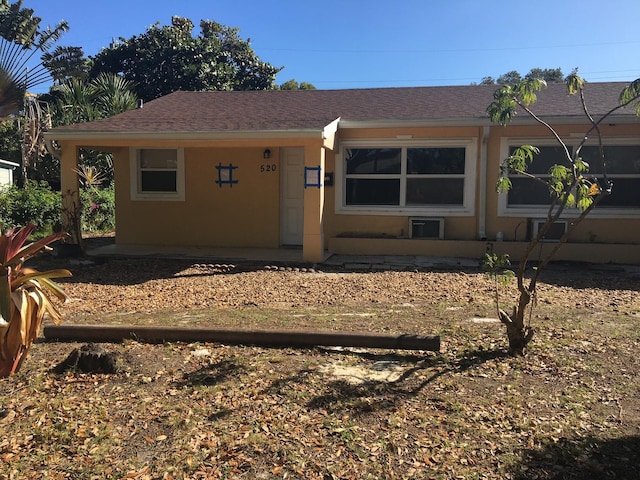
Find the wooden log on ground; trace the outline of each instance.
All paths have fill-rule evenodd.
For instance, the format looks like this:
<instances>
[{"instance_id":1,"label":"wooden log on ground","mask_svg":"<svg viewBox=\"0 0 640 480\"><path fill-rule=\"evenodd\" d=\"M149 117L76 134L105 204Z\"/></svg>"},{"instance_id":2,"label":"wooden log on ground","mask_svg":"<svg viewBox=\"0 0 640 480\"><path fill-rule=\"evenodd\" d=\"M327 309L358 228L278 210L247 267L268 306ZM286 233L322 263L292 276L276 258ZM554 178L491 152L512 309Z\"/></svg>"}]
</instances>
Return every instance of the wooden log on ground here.
<instances>
[{"instance_id":1,"label":"wooden log on ground","mask_svg":"<svg viewBox=\"0 0 640 480\"><path fill-rule=\"evenodd\" d=\"M278 331L242 330L145 326L135 326L68 325L49 325L44 328L45 339L49 341L108 342L118 342L128 339L149 343L178 342L206 342L227 344L284 347L338 346L389 349L440 351L440 336L423 336L406 334L392 335L364 333L336 332Z\"/></svg>"}]
</instances>

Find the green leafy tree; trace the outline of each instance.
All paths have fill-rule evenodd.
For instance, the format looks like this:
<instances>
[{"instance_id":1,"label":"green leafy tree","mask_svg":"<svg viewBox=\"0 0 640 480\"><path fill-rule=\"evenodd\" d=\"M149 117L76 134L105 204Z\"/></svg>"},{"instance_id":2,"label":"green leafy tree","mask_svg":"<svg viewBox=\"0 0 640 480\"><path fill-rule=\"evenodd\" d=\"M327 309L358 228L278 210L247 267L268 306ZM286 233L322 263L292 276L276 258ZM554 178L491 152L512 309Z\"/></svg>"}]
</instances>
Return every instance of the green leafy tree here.
<instances>
[{"instance_id":1,"label":"green leafy tree","mask_svg":"<svg viewBox=\"0 0 640 480\"><path fill-rule=\"evenodd\" d=\"M563 83L565 79L563 74L561 68L550 69L532 68L524 77L525 80L541 79L547 83ZM491 85L495 84L506 85L515 85L523 80L522 74L514 70L501 75L496 79L490 76L483 77L480 84L485 85Z\"/></svg>"},{"instance_id":2,"label":"green leafy tree","mask_svg":"<svg viewBox=\"0 0 640 480\"><path fill-rule=\"evenodd\" d=\"M295 79L291 79L286 82L282 83L279 87L280 90L314 90L317 88L313 84L306 82L302 82L298 83Z\"/></svg>"},{"instance_id":3,"label":"green leafy tree","mask_svg":"<svg viewBox=\"0 0 640 480\"><path fill-rule=\"evenodd\" d=\"M60 84L71 79L78 79L83 80L88 77L90 65L89 61L84 55L82 47L68 47L58 46L51 52L45 52L42 56L42 63L48 70L55 84Z\"/></svg>"},{"instance_id":4,"label":"green leafy tree","mask_svg":"<svg viewBox=\"0 0 640 480\"><path fill-rule=\"evenodd\" d=\"M499 76L496 83L503 85L510 85L519 83L523 79L519 72L513 70Z\"/></svg>"},{"instance_id":5,"label":"green leafy tree","mask_svg":"<svg viewBox=\"0 0 640 480\"><path fill-rule=\"evenodd\" d=\"M539 230L538 235L530 241L521 258L516 274L518 293L518 300L511 313L498 309L500 319L506 327L510 353L522 355L536 332L526 317L536 293L537 283L541 273L565 243L575 228L597 205L603 198L612 193L614 184L606 177L606 168L601 168L605 174L602 183L589 174L590 166L581 158L581 150L588 140L595 139L600 148L599 161L604 165L603 141L600 125L621 108L632 106L640 116L640 79L635 80L622 90L618 104L596 119L589 112L584 93L584 80L574 72L565 79L569 95L577 95L589 126L578 145L572 152L552 126L535 114L532 108L537 99L536 93L546 86L546 82L539 78L524 79L516 84L503 86L494 92L494 100L487 110L492 121L504 126L508 124L519 110L523 111L546 129L564 151L564 163L551 166L548 177L541 177L528 171L529 166L534 162L539 149L531 145L523 145L515 150L501 163L497 189L498 193L507 193L512 187L509 174L518 174L544 184L550 193L550 201L545 222ZM540 245L550 228L561 216L566 207L578 207L579 215L570 225L566 232L530 274L527 268L535 249Z\"/></svg>"},{"instance_id":6,"label":"green leafy tree","mask_svg":"<svg viewBox=\"0 0 640 480\"><path fill-rule=\"evenodd\" d=\"M530 80L537 78L542 79L548 84L551 83L560 83L564 82L565 78L561 68L549 69L548 67L547 69L533 68L525 75L525 79Z\"/></svg>"},{"instance_id":7,"label":"green leafy tree","mask_svg":"<svg viewBox=\"0 0 640 480\"><path fill-rule=\"evenodd\" d=\"M136 95L145 102L178 90L194 91L217 90L262 90L274 88L275 77L280 69L260 60L250 46L250 41L239 38L239 29L225 26L212 21L200 21L200 35L193 36L194 25L190 19L173 17L171 26L154 25L143 34L126 39L122 38L92 58L91 76L95 77L104 72L120 75L134 85Z\"/></svg>"}]
</instances>

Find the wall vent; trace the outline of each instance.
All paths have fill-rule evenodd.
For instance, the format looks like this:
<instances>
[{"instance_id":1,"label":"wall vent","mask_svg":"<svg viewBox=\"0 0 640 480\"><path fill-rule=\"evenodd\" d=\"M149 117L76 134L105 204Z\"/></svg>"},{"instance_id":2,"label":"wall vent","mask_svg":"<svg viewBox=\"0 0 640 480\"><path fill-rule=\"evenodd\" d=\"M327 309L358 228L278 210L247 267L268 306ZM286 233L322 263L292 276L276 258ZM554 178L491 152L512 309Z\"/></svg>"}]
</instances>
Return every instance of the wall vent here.
<instances>
[{"instance_id":1,"label":"wall vent","mask_svg":"<svg viewBox=\"0 0 640 480\"><path fill-rule=\"evenodd\" d=\"M546 242L552 241L557 242L566 233L568 225L566 221L556 221L545 234L544 239ZM531 219L531 239L535 238L542 227L545 223L547 219Z\"/></svg>"},{"instance_id":2,"label":"wall vent","mask_svg":"<svg viewBox=\"0 0 640 480\"><path fill-rule=\"evenodd\" d=\"M413 217L409 219L409 232L410 238L429 239L444 239L444 218L429 218Z\"/></svg>"}]
</instances>

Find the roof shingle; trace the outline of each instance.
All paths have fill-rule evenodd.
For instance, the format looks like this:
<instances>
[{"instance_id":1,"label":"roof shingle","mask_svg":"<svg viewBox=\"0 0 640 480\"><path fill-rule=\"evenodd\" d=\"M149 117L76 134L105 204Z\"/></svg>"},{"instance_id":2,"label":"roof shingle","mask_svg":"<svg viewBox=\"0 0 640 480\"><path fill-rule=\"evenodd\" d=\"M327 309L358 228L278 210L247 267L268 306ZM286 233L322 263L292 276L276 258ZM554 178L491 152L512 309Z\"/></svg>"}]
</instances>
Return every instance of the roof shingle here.
<instances>
[{"instance_id":1,"label":"roof shingle","mask_svg":"<svg viewBox=\"0 0 640 480\"><path fill-rule=\"evenodd\" d=\"M467 121L471 124L487 121L486 109L492 100L496 85L476 85L472 86L449 86L337 90L175 92L147 103L142 108L131 110L107 119L59 127L51 132L101 133L277 131L298 130L320 130L338 118L351 121ZM534 109L541 117L583 116L578 97L568 95L564 84L551 84L540 93ZM621 82L586 83L585 92L590 111L595 115L604 113L617 104L619 94L626 84ZM632 109L626 109L623 114L633 115Z\"/></svg>"}]
</instances>

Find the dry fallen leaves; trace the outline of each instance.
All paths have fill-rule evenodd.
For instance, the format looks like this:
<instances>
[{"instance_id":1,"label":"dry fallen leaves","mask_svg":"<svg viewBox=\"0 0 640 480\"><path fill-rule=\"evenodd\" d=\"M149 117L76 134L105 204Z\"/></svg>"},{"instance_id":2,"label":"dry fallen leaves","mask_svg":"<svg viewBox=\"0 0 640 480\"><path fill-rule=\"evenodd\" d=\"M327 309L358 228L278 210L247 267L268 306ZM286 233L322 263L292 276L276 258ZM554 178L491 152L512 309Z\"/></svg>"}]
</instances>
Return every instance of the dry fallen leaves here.
<instances>
[{"instance_id":1,"label":"dry fallen leaves","mask_svg":"<svg viewBox=\"0 0 640 480\"><path fill-rule=\"evenodd\" d=\"M63 306L69 321L131 320L122 312L143 311L152 313L132 317L141 322L161 321L252 326L351 328L382 332L399 331L443 335L448 347L442 354L341 349L291 350L205 344L147 345L131 341L104 347L118 352L123 367L117 375L54 374L49 370L77 344L38 343L21 373L0 383L0 406L5 412L0 420L0 478L339 478L542 478L567 466L573 473L614 472L623 479L625 462L635 471L640 448L636 448L640 418L637 351L639 346L637 278L591 273L592 289L579 274L561 276L541 287L549 302L539 305L539 331L529 359L513 359L502 356L503 332L498 324L469 322L472 317L484 318L492 314L488 285L482 274L458 272L302 273L255 270L206 274L182 262L128 264L120 261L78 271L65 287L80 301ZM355 371L360 381L353 384L334 374L338 365L341 371ZM385 368L400 375L380 377ZM587 303L598 308L581 309Z\"/></svg>"}]
</instances>

